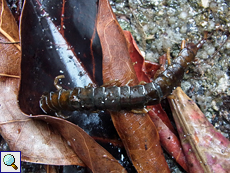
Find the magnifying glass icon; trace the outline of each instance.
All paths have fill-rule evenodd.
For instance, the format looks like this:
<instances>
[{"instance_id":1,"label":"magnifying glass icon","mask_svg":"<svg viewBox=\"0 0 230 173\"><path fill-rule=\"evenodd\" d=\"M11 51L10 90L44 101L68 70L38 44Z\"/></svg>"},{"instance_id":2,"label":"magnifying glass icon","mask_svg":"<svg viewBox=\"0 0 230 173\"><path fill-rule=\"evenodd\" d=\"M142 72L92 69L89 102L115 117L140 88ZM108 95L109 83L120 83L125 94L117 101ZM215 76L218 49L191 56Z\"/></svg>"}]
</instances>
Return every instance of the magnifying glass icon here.
<instances>
[{"instance_id":1,"label":"magnifying glass icon","mask_svg":"<svg viewBox=\"0 0 230 173\"><path fill-rule=\"evenodd\" d=\"M8 166L12 166L16 171L18 168L15 164L15 159L13 155L9 154L8 154L4 156L3 160L4 164Z\"/></svg>"}]
</instances>

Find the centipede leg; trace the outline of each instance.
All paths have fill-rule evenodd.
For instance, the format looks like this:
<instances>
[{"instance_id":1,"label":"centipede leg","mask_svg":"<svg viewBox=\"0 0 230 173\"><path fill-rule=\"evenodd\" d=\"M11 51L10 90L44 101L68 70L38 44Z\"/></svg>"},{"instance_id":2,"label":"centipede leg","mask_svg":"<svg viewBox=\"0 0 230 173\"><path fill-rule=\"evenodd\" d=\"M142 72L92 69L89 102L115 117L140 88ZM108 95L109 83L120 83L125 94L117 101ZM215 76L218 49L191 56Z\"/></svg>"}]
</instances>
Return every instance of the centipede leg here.
<instances>
[{"instance_id":1,"label":"centipede leg","mask_svg":"<svg viewBox=\"0 0 230 173\"><path fill-rule=\"evenodd\" d=\"M115 79L110 81L106 83L105 82L102 86L101 84L101 87L116 86L121 86L121 82L117 79Z\"/></svg>"},{"instance_id":2,"label":"centipede leg","mask_svg":"<svg viewBox=\"0 0 230 173\"><path fill-rule=\"evenodd\" d=\"M62 90L62 87L59 83L59 79L62 79L66 77L63 75L59 75L55 77L54 81L54 85L57 89L58 91ZM63 115L61 111L57 111L59 112L55 112L55 116L63 119L67 119L71 116L67 116Z\"/></svg>"},{"instance_id":3,"label":"centipede leg","mask_svg":"<svg viewBox=\"0 0 230 173\"><path fill-rule=\"evenodd\" d=\"M166 70L166 67L169 65L166 65L166 60L171 58L170 55L170 49L167 49L167 53L163 55L159 58L159 63L160 67L156 72L153 78L154 79L156 79L160 74ZM169 59L170 63L171 63L171 62Z\"/></svg>"},{"instance_id":4,"label":"centipede leg","mask_svg":"<svg viewBox=\"0 0 230 173\"><path fill-rule=\"evenodd\" d=\"M89 87L93 88L92 87L96 88L97 86L97 85L93 83L89 83L88 85L83 88L91 88Z\"/></svg>"},{"instance_id":5,"label":"centipede leg","mask_svg":"<svg viewBox=\"0 0 230 173\"><path fill-rule=\"evenodd\" d=\"M182 40L181 45L181 50L185 48L186 41L184 40Z\"/></svg>"},{"instance_id":6,"label":"centipede leg","mask_svg":"<svg viewBox=\"0 0 230 173\"><path fill-rule=\"evenodd\" d=\"M225 44L226 44L230 36L229 31L227 34L227 39L222 43L223 44L219 46L219 47L214 53L211 58L212 59L213 59L224 45Z\"/></svg>"},{"instance_id":7,"label":"centipede leg","mask_svg":"<svg viewBox=\"0 0 230 173\"><path fill-rule=\"evenodd\" d=\"M146 113L144 114L148 113L148 109L144 108L140 109L132 109L131 111L132 113L141 114Z\"/></svg>"},{"instance_id":8,"label":"centipede leg","mask_svg":"<svg viewBox=\"0 0 230 173\"><path fill-rule=\"evenodd\" d=\"M143 81L140 81L138 85L144 85L148 82Z\"/></svg>"},{"instance_id":9,"label":"centipede leg","mask_svg":"<svg viewBox=\"0 0 230 173\"><path fill-rule=\"evenodd\" d=\"M70 118L70 116L67 116L63 115L61 111L57 112L55 112L55 116L59 118L66 119Z\"/></svg>"},{"instance_id":10,"label":"centipede leg","mask_svg":"<svg viewBox=\"0 0 230 173\"><path fill-rule=\"evenodd\" d=\"M171 64L171 59L170 52L170 48L167 48L167 54L168 66L172 65ZM165 68L166 68L166 67L165 66Z\"/></svg>"},{"instance_id":11,"label":"centipede leg","mask_svg":"<svg viewBox=\"0 0 230 173\"><path fill-rule=\"evenodd\" d=\"M132 81L133 83L133 79L131 79L124 85L129 86L131 83Z\"/></svg>"},{"instance_id":12,"label":"centipede leg","mask_svg":"<svg viewBox=\"0 0 230 173\"><path fill-rule=\"evenodd\" d=\"M58 89L56 90L61 90L62 88L63 87L59 84L57 83L59 83L59 79L65 78L65 76L63 75L59 75L55 77L54 82L54 86Z\"/></svg>"}]
</instances>

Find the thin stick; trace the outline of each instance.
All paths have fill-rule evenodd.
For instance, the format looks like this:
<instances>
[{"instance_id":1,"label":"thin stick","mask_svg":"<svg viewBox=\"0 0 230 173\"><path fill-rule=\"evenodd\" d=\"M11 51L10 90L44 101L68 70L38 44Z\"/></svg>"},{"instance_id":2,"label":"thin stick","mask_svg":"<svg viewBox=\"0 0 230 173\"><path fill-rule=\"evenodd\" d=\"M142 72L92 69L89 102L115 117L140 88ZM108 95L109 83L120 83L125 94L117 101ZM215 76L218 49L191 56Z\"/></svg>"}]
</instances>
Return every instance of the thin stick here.
<instances>
[{"instance_id":1,"label":"thin stick","mask_svg":"<svg viewBox=\"0 0 230 173\"><path fill-rule=\"evenodd\" d=\"M16 75L12 75L1 73L0 72L0 76L6 77L19 78L21 77Z\"/></svg>"},{"instance_id":2,"label":"thin stick","mask_svg":"<svg viewBox=\"0 0 230 173\"><path fill-rule=\"evenodd\" d=\"M0 42L0 44L17 44L21 42L19 42Z\"/></svg>"}]
</instances>

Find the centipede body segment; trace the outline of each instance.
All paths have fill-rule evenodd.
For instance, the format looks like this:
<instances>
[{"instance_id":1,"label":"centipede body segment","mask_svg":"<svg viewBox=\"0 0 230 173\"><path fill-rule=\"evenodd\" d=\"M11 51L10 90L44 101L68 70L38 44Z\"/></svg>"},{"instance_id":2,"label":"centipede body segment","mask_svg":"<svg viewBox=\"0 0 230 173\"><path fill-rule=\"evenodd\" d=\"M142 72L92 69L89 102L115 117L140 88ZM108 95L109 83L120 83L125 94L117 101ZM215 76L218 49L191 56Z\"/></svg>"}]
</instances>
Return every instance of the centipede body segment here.
<instances>
[{"instance_id":1,"label":"centipede body segment","mask_svg":"<svg viewBox=\"0 0 230 173\"><path fill-rule=\"evenodd\" d=\"M55 92L51 92L47 94L42 95L40 102L40 106L42 110L46 113L58 112L62 110L74 111L75 110L88 110L92 111L99 110L111 110L116 111L123 110L129 110L133 109L142 108L147 105L152 105L157 104L164 98L171 93L173 89L179 85L184 75L184 73L189 64L194 61L197 52L202 46L205 43L206 39L202 39L198 44L189 43L186 46L173 61L171 66L170 66L155 79L155 81L148 83L144 85L129 86L125 86L117 87L119 86L101 87L91 87L83 88L77 87L71 90L60 89Z\"/></svg>"}]
</instances>

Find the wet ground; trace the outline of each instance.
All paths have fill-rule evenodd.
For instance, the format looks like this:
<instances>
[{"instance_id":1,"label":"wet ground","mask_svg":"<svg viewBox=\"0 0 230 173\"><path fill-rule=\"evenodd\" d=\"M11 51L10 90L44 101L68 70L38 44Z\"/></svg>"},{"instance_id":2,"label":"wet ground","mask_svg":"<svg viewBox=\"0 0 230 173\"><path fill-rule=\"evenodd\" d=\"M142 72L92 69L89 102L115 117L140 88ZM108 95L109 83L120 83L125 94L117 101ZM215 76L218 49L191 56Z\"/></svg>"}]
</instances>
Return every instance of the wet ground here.
<instances>
[{"instance_id":1,"label":"wet ground","mask_svg":"<svg viewBox=\"0 0 230 173\"><path fill-rule=\"evenodd\" d=\"M230 71L230 38L226 42L227 37L226 33L229 29L230 25L230 6L229 2L223 1L212 2L208 1L171 1L149 0L110 0L111 4L120 24L124 30L128 30L132 33L142 52L144 57L148 60L155 62L158 62L159 57L165 53L169 47L170 51L172 57L176 57L180 50L181 40L187 40L196 43L204 36L204 31L210 31L208 42L198 51L196 62L192 65L190 67L182 82L182 88L200 107L204 113L216 128L220 128L225 133L224 135L229 138L230 122L229 106L230 92L230 83L229 79Z\"/></svg>"}]
</instances>

